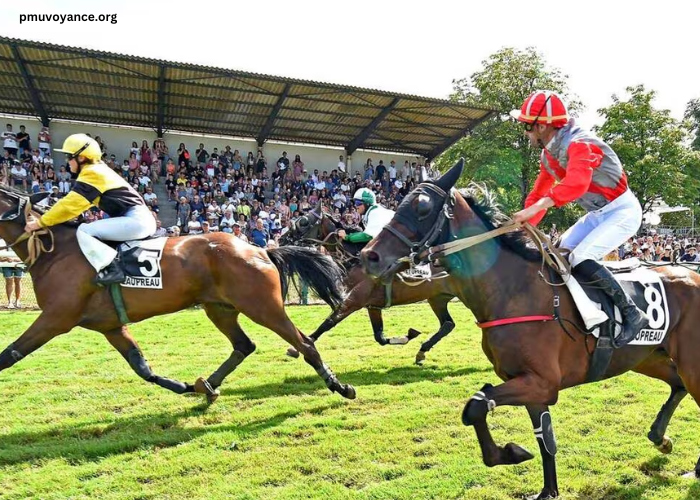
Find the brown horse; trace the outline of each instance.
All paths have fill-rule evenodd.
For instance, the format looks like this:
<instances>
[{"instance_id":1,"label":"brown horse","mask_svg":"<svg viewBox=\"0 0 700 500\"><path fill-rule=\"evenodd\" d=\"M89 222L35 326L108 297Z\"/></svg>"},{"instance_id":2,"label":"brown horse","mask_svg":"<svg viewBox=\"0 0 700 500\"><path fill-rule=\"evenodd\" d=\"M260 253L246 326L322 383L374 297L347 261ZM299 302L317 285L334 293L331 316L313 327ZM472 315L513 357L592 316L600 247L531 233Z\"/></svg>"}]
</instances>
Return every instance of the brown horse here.
<instances>
[{"instance_id":1,"label":"brown horse","mask_svg":"<svg viewBox=\"0 0 700 500\"><path fill-rule=\"evenodd\" d=\"M592 335L567 334L561 321L537 321L483 327L482 346L497 375L505 382L495 387L487 384L467 402L462 415L463 424L474 426L485 465L516 464L534 457L528 452L511 442L504 447L495 445L486 421L489 410L502 405L525 406L530 416L543 460L544 486L537 499L558 497L555 461L556 446L549 407L557 402L559 391L585 383L595 339ZM406 266L407 258L428 256L433 245L484 233L497 227L502 219L488 212L488 207L451 189L460 177L463 165L462 160L437 181L423 183L402 202L393 220L362 252L363 265L375 277L387 277ZM447 256L442 263L461 284L456 294L481 322L553 312L553 290L539 275L542 256L528 244L530 240L519 231L497 237ZM665 267L658 270L665 287L670 311L670 326L661 346L628 346L615 351L604 377L611 377L633 370L664 380L675 389L659 415L650 435L665 425L686 391L700 402L700 365L696 362L700 349L700 307L700 275L681 267ZM583 323L568 292L562 291L559 318L568 318L583 331ZM700 461L689 475L700 478Z\"/></svg>"},{"instance_id":2,"label":"brown horse","mask_svg":"<svg viewBox=\"0 0 700 500\"><path fill-rule=\"evenodd\" d=\"M233 345L233 354L207 379L200 379L193 385L154 375L126 326L121 324L107 290L92 284L94 270L83 256L77 242L75 225L64 224L50 228L52 232L38 236L46 246L53 246L55 250L42 253L29 269L41 314L26 331L0 354L0 371L10 367L55 337L79 326L102 333L141 378L177 393L200 392L215 400L216 389L256 347L241 328L238 318L241 313L277 334L299 351L325 382L329 389L351 399L355 397L354 387L341 383L323 362L313 343L294 325L285 312L283 296L286 292L287 279L296 273L330 304L337 305L344 299L340 284L344 278L342 271L332 260L310 249L291 247L266 251L243 242L225 232L168 239L165 244L162 262L163 289L123 288L123 298L129 319L139 321L153 316L175 312L196 304L202 304L208 317ZM13 246L19 257L26 260L30 249L26 239L17 243L24 234L25 221L35 198L6 187L0 187L0 237Z\"/></svg>"},{"instance_id":3,"label":"brown horse","mask_svg":"<svg viewBox=\"0 0 700 500\"><path fill-rule=\"evenodd\" d=\"M452 283L449 275L429 280L420 280L412 282L396 278L388 287L378 283L363 271L358 255L364 244L356 244L340 240L337 236L337 229L344 229L341 223L319 207L295 220L291 229L283 236L288 244L303 245L311 243L322 245L335 260L345 268L347 273L344 285L349 292L346 299L309 337L315 341L351 314L363 308L367 309L376 341L381 345L403 345L422 333L410 327L406 337L386 338L383 329L382 309L394 305L410 304L427 300L440 323L439 330L423 343L416 356L416 363L421 364L425 361L427 352L436 344L453 330L455 325L448 311L448 304L455 295L451 290ZM287 354L294 357L299 354L290 347Z\"/></svg>"}]
</instances>

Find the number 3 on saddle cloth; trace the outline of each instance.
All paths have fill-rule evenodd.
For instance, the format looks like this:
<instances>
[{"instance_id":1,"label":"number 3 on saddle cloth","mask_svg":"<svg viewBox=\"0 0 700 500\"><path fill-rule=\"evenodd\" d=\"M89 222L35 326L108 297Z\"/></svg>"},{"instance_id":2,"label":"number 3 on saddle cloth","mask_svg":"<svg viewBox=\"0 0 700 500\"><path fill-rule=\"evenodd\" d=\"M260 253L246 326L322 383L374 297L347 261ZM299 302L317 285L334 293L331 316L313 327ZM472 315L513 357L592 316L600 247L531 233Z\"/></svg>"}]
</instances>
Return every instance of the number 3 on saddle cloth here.
<instances>
[{"instance_id":1,"label":"number 3 on saddle cloth","mask_svg":"<svg viewBox=\"0 0 700 500\"><path fill-rule=\"evenodd\" d=\"M668 303L664 286L659 274L649 269L642 267L637 259L628 259L628 261L613 262L599 262L610 270L639 308L646 313L649 319L649 326L641 330L629 345L658 345L663 341L669 328L669 318ZM601 328L614 326L614 337L620 334L622 317L618 308L613 306L612 302L608 296L600 290L596 288L595 283L588 285L581 282L581 285L587 296L611 318L615 318L615 323L607 325L603 324L596 327L590 332L598 338L601 334Z\"/></svg>"}]
</instances>

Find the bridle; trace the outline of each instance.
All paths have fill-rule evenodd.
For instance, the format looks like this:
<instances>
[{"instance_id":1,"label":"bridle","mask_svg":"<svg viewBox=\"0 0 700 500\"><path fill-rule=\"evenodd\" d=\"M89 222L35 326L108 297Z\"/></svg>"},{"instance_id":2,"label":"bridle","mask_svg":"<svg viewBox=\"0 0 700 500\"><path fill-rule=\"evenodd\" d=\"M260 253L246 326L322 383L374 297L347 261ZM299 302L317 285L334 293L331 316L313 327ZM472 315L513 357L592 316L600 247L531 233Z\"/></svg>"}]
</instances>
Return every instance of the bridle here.
<instances>
[{"instance_id":1,"label":"bridle","mask_svg":"<svg viewBox=\"0 0 700 500\"><path fill-rule=\"evenodd\" d=\"M420 241L412 241L395 228L390 225L385 226L385 229L397 238L408 247L410 252L408 256L397 259L391 269L406 262L410 263L412 267L424 263L423 253L433 245L440 236L447 221L453 219L454 195L446 193L443 189L432 183L426 183L418 186L414 192L417 195L425 194L429 195L431 191L442 198L443 204L436 220L432 227ZM409 229L416 224L398 212L393 218Z\"/></svg>"},{"instance_id":2,"label":"bridle","mask_svg":"<svg viewBox=\"0 0 700 500\"><path fill-rule=\"evenodd\" d=\"M27 269L31 268L42 253L51 253L54 249L54 236L52 231L47 228L42 228L30 233L24 232L13 242L4 246L0 246L0 250L11 249L23 241L27 240L27 245L28 257L23 261L27 267ZM14 221L22 216L26 222L31 214L31 204L29 198L5 191L5 193L17 199L18 200L16 212L7 214L13 210L6 211L0 215L0 223ZM42 235L49 235L51 241L49 249L46 247L40 238Z\"/></svg>"},{"instance_id":3,"label":"bridle","mask_svg":"<svg viewBox=\"0 0 700 500\"><path fill-rule=\"evenodd\" d=\"M432 264L437 260L515 230L523 229L528 233L542 256L542 270L546 263L566 280L571 273L570 264L551 243L548 237L538 229L528 223L523 224L511 220L492 230L471 236L455 239L442 244L434 245L441 233L446 223L454 218L453 212L455 201L453 193L449 194L436 185L426 183L418 186L415 191L417 195L426 194L431 191L442 197L443 205L433 226L419 242L413 242L391 225L384 226L386 230L396 237L410 249L409 255L397 259L379 278L385 279L394 274L399 267L408 262L411 268L423 264ZM394 218L410 230L415 226L415 222L397 212Z\"/></svg>"}]
</instances>

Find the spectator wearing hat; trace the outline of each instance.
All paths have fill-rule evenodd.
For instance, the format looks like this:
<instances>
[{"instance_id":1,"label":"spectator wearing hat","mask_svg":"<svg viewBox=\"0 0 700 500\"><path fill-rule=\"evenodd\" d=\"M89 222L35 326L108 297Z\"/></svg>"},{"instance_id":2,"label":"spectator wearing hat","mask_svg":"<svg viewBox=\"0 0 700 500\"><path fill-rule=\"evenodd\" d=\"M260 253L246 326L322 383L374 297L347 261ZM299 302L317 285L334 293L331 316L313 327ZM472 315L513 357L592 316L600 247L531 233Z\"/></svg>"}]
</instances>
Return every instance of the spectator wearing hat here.
<instances>
[{"instance_id":1,"label":"spectator wearing hat","mask_svg":"<svg viewBox=\"0 0 700 500\"><path fill-rule=\"evenodd\" d=\"M241 225L238 221L233 224L233 235L237 238L247 243L249 243L247 236L243 233Z\"/></svg>"},{"instance_id":2,"label":"spectator wearing hat","mask_svg":"<svg viewBox=\"0 0 700 500\"><path fill-rule=\"evenodd\" d=\"M681 258L681 262L699 262L697 252L697 250L695 246L688 246L684 254Z\"/></svg>"},{"instance_id":3,"label":"spectator wearing hat","mask_svg":"<svg viewBox=\"0 0 700 500\"><path fill-rule=\"evenodd\" d=\"M663 250L663 252L660 257L658 261L667 262L672 262L673 260L673 247L670 245L666 245Z\"/></svg>"}]
</instances>

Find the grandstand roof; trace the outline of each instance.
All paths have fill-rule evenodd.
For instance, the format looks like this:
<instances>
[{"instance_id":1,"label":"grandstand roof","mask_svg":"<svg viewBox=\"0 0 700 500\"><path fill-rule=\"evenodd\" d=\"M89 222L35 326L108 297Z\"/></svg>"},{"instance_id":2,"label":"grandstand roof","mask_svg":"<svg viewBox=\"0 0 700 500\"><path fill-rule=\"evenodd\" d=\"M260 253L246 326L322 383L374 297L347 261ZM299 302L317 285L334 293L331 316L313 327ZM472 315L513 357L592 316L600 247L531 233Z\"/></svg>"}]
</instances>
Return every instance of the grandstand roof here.
<instances>
[{"instance_id":1,"label":"grandstand roof","mask_svg":"<svg viewBox=\"0 0 700 500\"><path fill-rule=\"evenodd\" d=\"M160 134L165 130L184 131L254 138L261 144L267 139L343 147L350 153L359 148L409 153L434 158L492 114L493 110L477 108L449 101L354 87L151 59L52 44L0 37L0 112L36 116L46 124L54 118L153 128Z\"/></svg>"}]
</instances>

